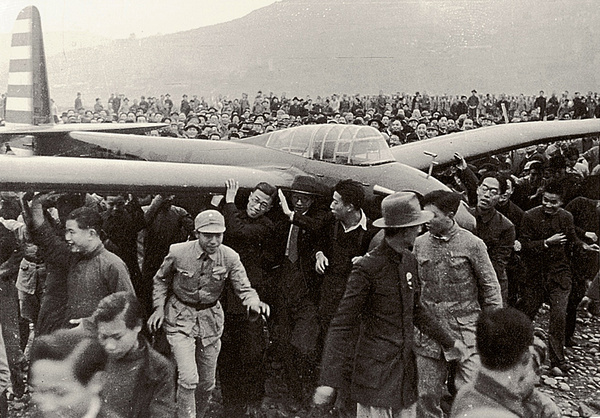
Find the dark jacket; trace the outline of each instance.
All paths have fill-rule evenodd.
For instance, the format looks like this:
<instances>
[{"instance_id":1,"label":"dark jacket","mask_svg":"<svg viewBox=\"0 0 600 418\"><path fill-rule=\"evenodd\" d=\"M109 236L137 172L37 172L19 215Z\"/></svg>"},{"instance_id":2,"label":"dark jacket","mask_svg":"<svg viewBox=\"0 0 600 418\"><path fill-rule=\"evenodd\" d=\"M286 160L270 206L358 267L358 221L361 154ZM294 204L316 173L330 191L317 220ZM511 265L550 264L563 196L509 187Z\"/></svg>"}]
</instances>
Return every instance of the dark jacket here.
<instances>
[{"instance_id":1,"label":"dark jacket","mask_svg":"<svg viewBox=\"0 0 600 418\"><path fill-rule=\"evenodd\" d=\"M297 250L298 260L292 264L285 258L278 273L281 277L279 282L280 290L286 293L283 297L287 300L286 304L295 305L307 297L316 302L318 295L318 279L314 268L315 264L314 248L321 239L328 214L326 210L316 207L316 201L305 214L294 213L293 224L298 226ZM286 218L283 222L277 224L280 242L279 247L285 249L291 228L290 220Z\"/></svg>"},{"instance_id":2,"label":"dark jacket","mask_svg":"<svg viewBox=\"0 0 600 418\"><path fill-rule=\"evenodd\" d=\"M352 258L365 255L368 251L370 242L379 229L373 227L372 222L367 217L366 230L360 226L346 233L342 224L331 215L328 220L322 239L315 251L322 251L328 260L328 265L325 270L321 287L321 295L319 303L319 312L326 322L330 321L336 311L345 290L348 277L352 269Z\"/></svg>"},{"instance_id":3,"label":"dark jacket","mask_svg":"<svg viewBox=\"0 0 600 418\"><path fill-rule=\"evenodd\" d=\"M175 370L173 365L164 357L155 350L144 340L142 341L145 346L145 365L136 386L134 398L136 400L131 418L153 418L160 417L169 418L175 416Z\"/></svg>"},{"instance_id":4,"label":"dark jacket","mask_svg":"<svg viewBox=\"0 0 600 418\"><path fill-rule=\"evenodd\" d=\"M266 294L270 289L268 270L272 267L273 261L272 253L268 248L273 242L274 225L270 219L264 216L256 218L250 218L245 210L241 211L232 203L226 203L223 207L222 212L225 218L226 232L225 230L223 243L238 252L242 263L252 286L257 292L262 300L268 300ZM226 313L245 314L246 310L242 305L238 297L234 295L232 287L227 285L222 301Z\"/></svg>"},{"instance_id":5,"label":"dark jacket","mask_svg":"<svg viewBox=\"0 0 600 418\"><path fill-rule=\"evenodd\" d=\"M144 337L138 336L142 357L140 370L133 392L131 402L133 406L130 415L123 418L170 418L175 416L175 408L176 404L175 391L176 380L175 375L175 368L171 362L152 348ZM84 321L83 326L70 330L71 333L86 335L96 339L97 331L92 321ZM119 359L117 370L125 370L129 361L126 355L125 359ZM120 378L108 372L106 376L106 385L111 385L111 379ZM111 408L103 396L103 407ZM136 360L141 357L138 353Z\"/></svg>"},{"instance_id":6,"label":"dark jacket","mask_svg":"<svg viewBox=\"0 0 600 418\"><path fill-rule=\"evenodd\" d=\"M350 388L352 400L365 405L378 407L405 408L417 401L417 370L413 347L414 337L413 324L425 330L445 347L452 347L453 341L423 309L415 289L419 289L417 263L415 258L409 251L395 252L384 240L379 246L357 261L349 277L346 291L332 322L326 340L322 363L321 384L338 388Z\"/></svg>"},{"instance_id":7,"label":"dark jacket","mask_svg":"<svg viewBox=\"0 0 600 418\"><path fill-rule=\"evenodd\" d=\"M499 281L507 279L505 271L514 247L514 243L516 235L514 226L511 221L495 209L493 209L489 212L483 213L477 209L473 212L476 220L476 226L475 235L482 239L486 245L493 266Z\"/></svg>"},{"instance_id":8,"label":"dark jacket","mask_svg":"<svg viewBox=\"0 0 600 418\"><path fill-rule=\"evenodd\" d=\"M567 236L568 244L575 245L579 245L582 243L576 235L574 227L573 216L566 209L559 208L558 212L552 215L545 214L542 206L538 206L525 212L521 227L521 234L520 241L522 245L522 254L528 266L528 273L534 274L546 272L550 271L555 272L566 270L570 270L570 250L568 245L552 245L546 248L543 242L548 238L557 233L563 233Z\"/></svg>"}]
</instances>

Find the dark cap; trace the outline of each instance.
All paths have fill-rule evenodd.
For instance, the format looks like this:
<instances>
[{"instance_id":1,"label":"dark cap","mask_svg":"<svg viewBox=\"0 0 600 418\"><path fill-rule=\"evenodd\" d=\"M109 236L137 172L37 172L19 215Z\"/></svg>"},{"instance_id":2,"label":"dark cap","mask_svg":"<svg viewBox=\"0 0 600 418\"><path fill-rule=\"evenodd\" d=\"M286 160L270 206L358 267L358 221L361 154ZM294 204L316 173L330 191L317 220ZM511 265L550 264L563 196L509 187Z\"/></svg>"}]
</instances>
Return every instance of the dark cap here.
<instances>
[{"instance_id":1,"label":"dark cap","mask_svg":"<svg viewBox=\"0 0 600 418\"><path fill-rule=\"evenodd\" d=\"M298 193L308 194L313 195L324 195L324 190L323 186L314 176L298 175L294 180L290 188L290 191Z\"/></svg>"}]
</instances>

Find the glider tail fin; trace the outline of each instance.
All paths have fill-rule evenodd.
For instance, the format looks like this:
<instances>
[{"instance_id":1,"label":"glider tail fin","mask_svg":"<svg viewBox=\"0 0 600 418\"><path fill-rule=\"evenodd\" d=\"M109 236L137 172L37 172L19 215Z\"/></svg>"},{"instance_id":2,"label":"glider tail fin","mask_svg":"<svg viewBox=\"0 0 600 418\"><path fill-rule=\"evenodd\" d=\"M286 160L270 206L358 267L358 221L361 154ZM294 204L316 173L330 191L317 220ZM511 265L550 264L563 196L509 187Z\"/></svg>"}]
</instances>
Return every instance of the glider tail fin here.
<instances>
[{"instance_id":1,"label":"glider tail fin","mask_svg":"<svg viewBox=\"0 0 600 418\"><path fill-rule=\"evenodd\" d=\"M15 23L11 43L6 110L6 122L36 125L53 123L51 112L50 100L41 22L39 11L35 6L28 6L20 12Z\"/></svg>"}]
</instances>

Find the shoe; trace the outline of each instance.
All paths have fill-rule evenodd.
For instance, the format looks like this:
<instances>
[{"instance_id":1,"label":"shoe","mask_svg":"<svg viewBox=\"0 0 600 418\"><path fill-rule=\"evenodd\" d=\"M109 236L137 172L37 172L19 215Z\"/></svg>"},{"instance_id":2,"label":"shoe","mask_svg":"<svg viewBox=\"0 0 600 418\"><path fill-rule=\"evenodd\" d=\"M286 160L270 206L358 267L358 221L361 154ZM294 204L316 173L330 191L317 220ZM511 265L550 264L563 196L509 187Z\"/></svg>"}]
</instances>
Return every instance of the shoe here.
<instances>
[{"instance_id":1,"label":"shoe","mask_svg":"<svg viewBox=\"0 0 600 418\"><path fill-rule=\"evenodd\" d=\"M565 363L561 363L556 365L551 365L550 374L556 377L559 376L563 376L568 375L569 369L568 365Z\"/></svg>"}]
</instances>

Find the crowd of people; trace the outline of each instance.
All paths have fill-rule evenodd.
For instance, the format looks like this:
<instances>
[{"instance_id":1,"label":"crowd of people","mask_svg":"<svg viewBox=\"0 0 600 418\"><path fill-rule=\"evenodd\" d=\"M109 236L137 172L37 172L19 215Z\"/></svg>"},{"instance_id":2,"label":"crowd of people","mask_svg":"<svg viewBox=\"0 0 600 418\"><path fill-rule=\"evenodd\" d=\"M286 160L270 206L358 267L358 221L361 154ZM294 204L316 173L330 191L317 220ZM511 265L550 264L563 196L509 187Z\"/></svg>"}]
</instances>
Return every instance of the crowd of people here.
<instances>
[{"instance_id":1,"label":"crowd of people","mask_svg":"<svg viewBox=\"0 0 600 418\"><path fill-rule=\"evenodd\" d=\"M365 212L366 194L361 182L341 179L330 191L314 176L297 176L287 192L263 181L248 193L242 193L235 179L227 180L225 195L198 196L193 210L174 196L153 196L2 192L0 215L0 326L0 392L10 386L16 400L26 396L26 380L31 385L35 406L44 416L205 417L218 380L225 417L261 416L268 371L277 365L287 389L287 405L292 409L310 408L313 416L338 416L476 417L492 411L526 417L560 417L560 412L552 400L535 388L542 367L557 377L576 372L569 365L567 347L575 345L578 307L600 314L599 274L600 199L589 194L598 190L599 155L597 138L529 147L470 165L457 153L455 165L438 176L450 188L420 196L411 192L394 193L381 201L381 217L372 221ZM354 123L374 125L394 144L491 123L547 119L593 117L597 111L595 94L557 99L519 98L514 102L476 94L456 100L417 94L413 96L339 97L293 100L258 94L252 106L246 97L209 106L201 99L184 97L177 112L168 96L129 103L123 95L112 95L106 109L98 98L93 111L84 109L81 94L63 117L65 123L111 121L166 122L168 134L209 139L231 138L239 136L306 123ZM534 334L532 322L545 302L549 307L548 330ZM0 395L0 416L6 416L6 398Z\"/></svg>"},{"instance_id":2,"label":"crowd of people","mask_svg":"<svg viewBox=\"0 0 600 418\"><path fill-rule=\"evenodd\" d=\"M136 98L131 100L123 94L111 94L105 103L101 98L96 98L93 105L84 105L82 94L78 92L73 105L60 112L52 100L51 108L53 117L56 123L167 123L168 127L155 131L156 135L216 140L237 139L295 126L319 123L333 123L371 125L383 132L391 146L457 131L495 124L542 120L591 118L600 116L600 110L598 93L589 92L585 95L578 92L571 94L566 90L559 95L552 93L548 98L542 90L537 96L480 94L474 89L470 95L429 95L425 93L408 94L399 92L395 94L363 95L334 94L330 96L318 96L313 100L310 96L288 98L284 92L279 96L258 91L253 100L244 92L241 98L230 99L221 96L209 101L203 97L183 95L180 103L174 103L169 94ZM0 118L3 118L4 104L0 104Z\"/></svg>"}]
</instances>

